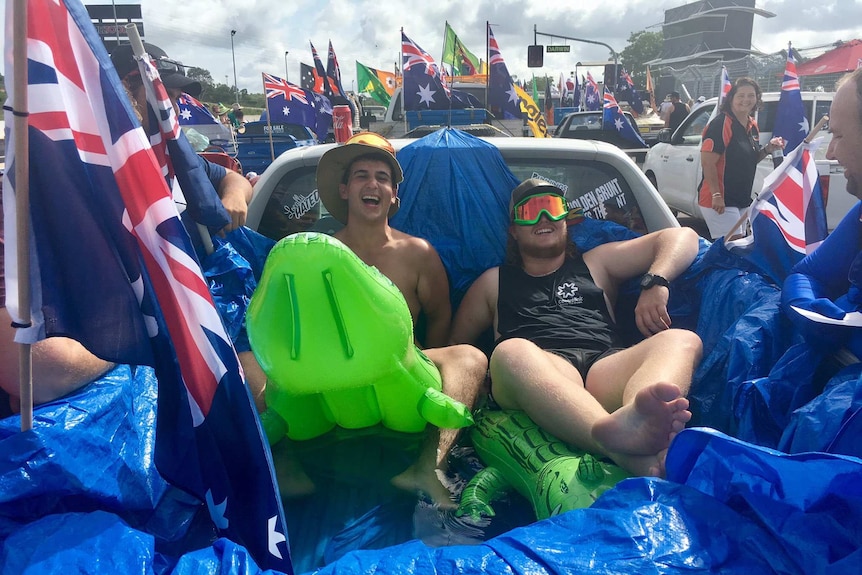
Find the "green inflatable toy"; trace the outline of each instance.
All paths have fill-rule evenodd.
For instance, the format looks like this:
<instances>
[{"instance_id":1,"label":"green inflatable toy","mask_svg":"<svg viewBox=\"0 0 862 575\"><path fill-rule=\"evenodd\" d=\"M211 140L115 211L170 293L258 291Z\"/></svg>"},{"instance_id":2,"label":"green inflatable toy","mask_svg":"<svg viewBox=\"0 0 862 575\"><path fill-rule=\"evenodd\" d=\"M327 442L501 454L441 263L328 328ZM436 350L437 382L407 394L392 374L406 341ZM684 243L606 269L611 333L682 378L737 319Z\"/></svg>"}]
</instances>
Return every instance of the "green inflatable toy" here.
<instances>
[{"instance_id":1,"label":"green inflatable toy","mask_svg":"<svg viewBox=\"0 0 862 575\"><path fill-rule=\"evenodd\" d=\"M468 515L476 521L483 516L495 516L490 503L504 494L509 488L513 488L530 501L536 516L540 520L574 509L589 507L599 496L629 475L616 465L602 461L587 453L573 451L559 440L538 427L523 411L483 411L477 418L476 425L471 431L471 437L478 455L487 466L476 474L463 490L457 516Z\"/></svg>"},{"instance_id":2,"label":"green inflatable toy","mask_svg":"<svg viewBox=\"0 0 862 575\"><path fill-rule=\"evenodd\" d=\"M277 243L270 252L247 312L247 330L253 351L268 380L265 396L268 408L261 419L271 445L286 435L295 440L313 439L335 428L360 429L380 424L394 431L413 433L423 431L427 422L442 428L459 428L473 424L469 408L443 394L438 368L414 345L412 315L400 290L376 268L367 265L339 240L327 235L309 232L290 235Z\"/></svg>"}]
</instances>

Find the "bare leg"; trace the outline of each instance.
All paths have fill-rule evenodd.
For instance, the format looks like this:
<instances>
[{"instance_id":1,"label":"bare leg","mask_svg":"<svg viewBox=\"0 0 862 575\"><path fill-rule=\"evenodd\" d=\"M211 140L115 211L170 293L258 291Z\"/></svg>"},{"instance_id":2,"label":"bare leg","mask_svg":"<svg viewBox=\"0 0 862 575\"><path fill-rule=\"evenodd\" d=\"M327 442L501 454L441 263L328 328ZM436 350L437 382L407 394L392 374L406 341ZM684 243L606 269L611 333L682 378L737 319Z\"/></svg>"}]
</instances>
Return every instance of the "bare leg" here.
<instances>
[{"instance_id":1,"label":"bare leg","mask_svg":"<svg viewBox=\"0 0 862 575\"><path fill-rule=\"evenodd\" d=\"M625 389L630 375L613 361L631 350L626 350L598 362L591 371L588 379L592 382L597 379L593 373L604 362L607 368L597 372L610 390L619 390L604 394L601 401L585 388L579 372L565 360L542 350L527 340L514 339L502 342L495 350L490 365L495 400L502 408L523 410L540 426L563 441L586 451L607 456L623 468L636 475L658 475L663 469L663 456L670 441L675 419L684 419L691 414L676 405L680 390L674 391L674 398L670 402L660 401L664 408L641 413L639 422L629 416L628 421L632 426L626 432L637 437L642 433L640 426L648 430L648 442L662 444L653 451L636 453L623 450L614 442L605 443L607 434L594 434L594 426L610 416L610 412L622 405L603 405L614 397L626 397ZM641 387L646 394L665 396L645 382ZM666 432L657 434L665 439L655 442L653 429L666 429ZM640 390L634 390L629 396L632 403ZM667 352L660 359L667 363ZM660 384L658 389L664 389L664 384Z\"/></svg>"},{"instance_id":2,"label":"bare leg","mask_svg":"<svg viewBox=\"0 0 862 575\"><path fill-rule=\"evenodd\" d=\"M416 462L403 472L392 478L392 484L401 489L409 491L420 491L428 495L436 503L442 507L454 507L450 492L441 482L436 470L446 470L447 456L461 432L457 429L440 429L429 426ZM443 392L471 408L476 404L487 370L487 359L481 351L469 345L459 345L449 347L425 350L426 355L433 361L440 371L442 379Z\"/></svg>"},{"instance_id":3,"label":"bare leg","mask_svg":"<svg viewBox=\"0 0 862 575\"><path fill-rule=\"evenodd\" d=\"M265 392L267 378L252 351L248 351L237 354L245 374L247 384L254 400L256 409L258 413L262 413L266 411Z\"/></svg>"},{"instance_id":4,"label":"bare leg","mask_svg":"<svg viewBox=\"0 0 862 575\"><path fill-rule=\"evenodd\" d=\"M100 359L91 353L77 341L66 337L52 337L38 342L31 347L32 358L33 396L34 404L46 403L70 393L99 377L114 367L114 364ZM10 396L13 409L17 410L20 393L18 367L18 345L14 343L15 329L11 327L11 317L4 306L0 311L0 385Z\"/></svg>"},{"instance_id":5,"label":"bare leg","mask_svg":"<svg viewBox=\"0 0 862 575\"><path fill-rule=\"evenodd\" d=\"M673 329L659 333L633 347L601 360L594 365L587 378L586 389L601 402L610 415L597 421L592 430L592 437L607 450L636 455L654 454L666 449L673 438L691 418L688 400L683 396L688 392L693 372L701 356L701 342L694 332Z\"/></svg>"}]
</instances>

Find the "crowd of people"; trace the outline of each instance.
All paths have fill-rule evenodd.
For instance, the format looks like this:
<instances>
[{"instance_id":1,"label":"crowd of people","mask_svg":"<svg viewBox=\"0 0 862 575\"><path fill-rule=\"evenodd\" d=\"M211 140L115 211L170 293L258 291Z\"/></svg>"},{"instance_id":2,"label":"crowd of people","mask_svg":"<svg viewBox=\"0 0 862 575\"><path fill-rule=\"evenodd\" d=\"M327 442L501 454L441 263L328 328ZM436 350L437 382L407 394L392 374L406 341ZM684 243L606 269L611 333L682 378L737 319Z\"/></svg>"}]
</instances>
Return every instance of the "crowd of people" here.
<instances>
[{"instance_id":1,"label":"crowd of people","mask_svg":"<svg viewBox=\"0 0 862 575\"><path fill-rule=\"evenodd\" d=\"M486 271L476 280L453 315L445 269L432 244L392 228L388 220L399 208L398 185L404 174L390 142L375 133L362 132L323 155L316 173L321 202L345 226L334 235L368 264L386 275L402 292L416 324L426 326L414 339L441 372L444 393L472 408L482 404L492 409L522 410L547 431L575 447L606 457L633 475L663 475L666 450L692 416L686 397L703 348L695 332L674 327L667 306L672 282L696 259L699 238L688 228L664 229L629 240L606 243L581 254L568 237L566 194L559 188L540 179L527 179L510 192L507 262ZM721 237L750 202L756 164L785 143L777 137L761 148L752 114L760 101L761 90L752 78L739 78L706 128L701 149L703 178L699 185L700 203L712 237ZM858 205L819 249L800 264L788 280L787 311L811 338L822 338L825 329L792 310L802 308L838 319L862 304L859 273L860 217ZM34 401L39 405L73 392L113 367L70 338L52 337L33 346ZM845 166L849 193L862 196L862 70L857 70L840 85L832 106L832 138L827 155ZM427 494L440 505L451 504L450 493L438 477L459 434L453 430L430 429L416 462L391 480L398 487ZM247 178L201 159L215 194L231 218L227 231L244 225L252 190ZM6 393L1 402L6 415L18 409L18 367L10 316L4 307L0 308L0 387ZM640 290L633 316L644 340L627 348L621 343L615 306L622 282L639 277ZM119 47L111 57L145 129L149 129L144 88L130 49ZM265 410L266 377L248 348L239 354L259 411ZM175 68L162 71L162 80L174 102L182 91L197 96L201 85ZM690 111L674 91L664 111L666 126L674 129ZM828 341L858 344L857 328L827 329ZM489 356L474 345L487 329L494 333L494 346ZM233 110L216 110L234 125L242 122L242 108L235 104ZM145 45L156 61L168 58L157 46ZM5 303L2 253L0 249L0 303ZM291 482L284 474L303 472L291 466L282 467L280 480Z\"/></svg>"}]
</instances>

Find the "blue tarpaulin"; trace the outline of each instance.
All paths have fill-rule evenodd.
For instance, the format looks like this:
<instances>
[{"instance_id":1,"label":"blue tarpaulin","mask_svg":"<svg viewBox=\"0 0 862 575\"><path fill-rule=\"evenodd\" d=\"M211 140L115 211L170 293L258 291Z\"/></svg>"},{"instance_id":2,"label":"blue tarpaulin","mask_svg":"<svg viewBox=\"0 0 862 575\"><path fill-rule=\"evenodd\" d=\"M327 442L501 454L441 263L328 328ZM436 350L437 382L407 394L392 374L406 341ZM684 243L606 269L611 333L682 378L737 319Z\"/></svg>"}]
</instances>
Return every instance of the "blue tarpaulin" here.
<instances>
[{"instance_id":1,"label":"blue tarpaulin","mask_svg":"<svg viewBox=\"0 0 862 575\"><path fill-rule=\"evenodd\" d=\"M285 505L296 572L346 575L404 573L422 574L663 573L862 573L862 459L862 381L859 364L838 371L809 349L779 312L780 289L758 275L741 269L718 243L703 242L696 262L674 285L671 303L675 325L691 326L704 340L704 355L690 394L697 425L719 429L692 428L678 435L668 454L668 480L639 478L623 481L588 508L499 532L471 545L433 546L418 539L412 498L391 491L383 463L398 467L411 459L370 462L348 443L337 448L380 476L381 485L351 484L335 499L309 497ZM0 421L0 574L103 573L251 575L261 573L243 547L216 538L202 504L162 481L153 464L156 382L151 369L121 366L70 396L36 408L33 430L22 434L18 416ZM499 263L498 251L474 249L472 241L427 227L444 215L471 227L491 245L505 237L505 222L478 217L483 201L506 202L514 183L508 170L495 174L502 161L497 153L447 129L398 153L407 173L418 176L402 189L401 229L428 238L442 254L451 282L465 288L481 268ZM242 314L271 242L243 231L229 238L205 264L206 274L233 338L242 341ZM630 232L590 220L572 233L581 250ZM368 493L380 499L371 508L347 509ZM438 146L446 144L459 151L442 161ZM462 201L447 197L467 189L476 196ZM430 185L458 179L459 186Z\"/></svg>"}]
</instances>

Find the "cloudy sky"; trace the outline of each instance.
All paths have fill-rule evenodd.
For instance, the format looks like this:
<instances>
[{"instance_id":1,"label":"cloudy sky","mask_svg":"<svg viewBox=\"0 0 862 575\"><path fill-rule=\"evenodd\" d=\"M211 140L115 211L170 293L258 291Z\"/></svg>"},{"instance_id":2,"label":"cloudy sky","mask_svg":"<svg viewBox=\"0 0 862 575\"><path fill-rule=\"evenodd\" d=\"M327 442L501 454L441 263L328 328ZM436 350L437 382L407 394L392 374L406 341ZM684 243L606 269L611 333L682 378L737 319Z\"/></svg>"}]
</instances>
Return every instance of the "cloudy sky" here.
<instances>
[{"instance_id":1,"label":"cloudy sky","mask_svg":"<svg viewBox=\"0 0 862 575\"><path fill-rule=\"evenodd\" d=\"M392 70L400 52L400 29L436 59L441 56L445 21L449 22L465 45L476 55L485 58L485 23L489 21L511 74L524 78L533 74L559 77L560 72L571 70L575 62L607 60L608 52L603 46L538 37L538 44L572 44L570 54L546 54L543 69L528 69L526 63L526 46L534 42L534 25L539 32L599 41L622 52L632 32L660 29L665 10L688 3L680 0L621 0L597 2L528 2L524 0L439 0L428 2L403 0L141 0L146 40L163 48L174 59L209 70L216 82L234 83L230 31L235 29L234 44L238 85L252 92L261 92L261 72L284 75L286 54L288 79L298 83L300 62L312 63L309 39L325 61L328 43L331 39L341 67L344 89L353 89L356 60L370 67ZM757 7L777 14L772 18L755 16L752 47L768 53L780 50L791 40L797 48L807 48L862 37L862 0L757 0ZM125 0L116 0L116 4L134 4Z\"/></svg>"}]
</instances>

